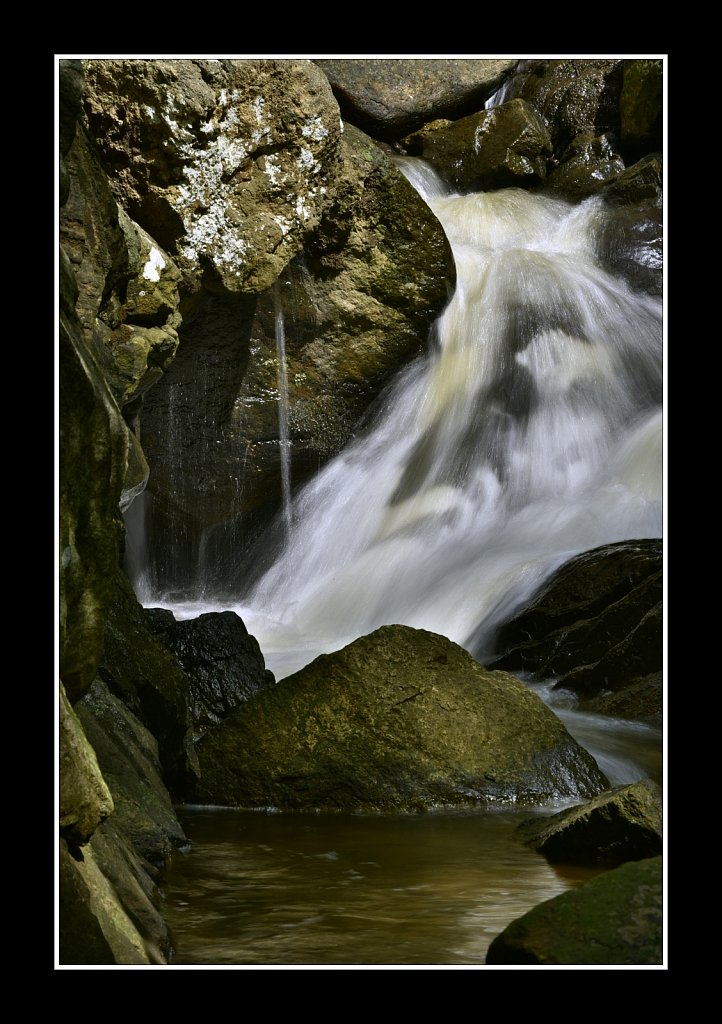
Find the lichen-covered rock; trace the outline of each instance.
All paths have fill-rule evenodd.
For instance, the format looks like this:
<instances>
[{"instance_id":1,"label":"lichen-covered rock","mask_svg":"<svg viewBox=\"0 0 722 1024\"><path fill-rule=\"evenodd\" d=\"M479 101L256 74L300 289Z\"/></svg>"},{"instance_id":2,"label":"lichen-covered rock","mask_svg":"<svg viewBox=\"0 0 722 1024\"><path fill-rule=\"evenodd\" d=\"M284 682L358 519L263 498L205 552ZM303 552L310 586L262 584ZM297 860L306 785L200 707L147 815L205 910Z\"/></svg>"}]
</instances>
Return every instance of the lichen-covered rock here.
<instances>
[{"instance_id":1,"label":"lichen-covered rock","mask_svg":"<svg viewBox=\"0 0 722 1024\"><path fill-rule=\"evenodd\" d=\"M487 965L564 965L568 966L601 965L662 965L664 956L664 900L662 856L624 864L539 905L512 923L491 942L486 959Z\"/></svg>"},{"instance_id":2,"label":"lichen-covered rock","mask_svg":"<svg viewBox=\"0 0 722 1024\"><path fill-rule=\"evenodd\" d=\"M555 679L557 688L570 690L585 697L593 697L604 691L618 691L661 669L663 653L662 584L662 542L657 539L640 539L606 545L575 557L559 568L521 610L499 630L496 640L499 656L490 662L493 667L526 672L534 679Z\"/></svg>"},{"instance_id":3,"label":"lichen-covered rock","mask_svg":"<svg viewBox=\"0 0 722 1024\"><path fill-rule=\"evenodd\" d=\"M98 765L96 754L89 742L77 717L68 701L61 682L60 689L59 733L59 805L61 834L75 850L86 843L98 826L113 810L112 797Z\"/></svg>"},{"instance_id":4,"label":"lichen-covered rock","mask_svg":"<svg viewBox=\"0 0 722 1024\"><path fill-rule=\"evenodd\" d=\"M305 234L314 229L326 205L341 131L338 106L325 75L310 60L195 60L95 59L83 61L87 84L85 106L90 131L112 175L112 187L121 205L179 263L191 292L202 278L228 291L260 292L269 287L292 257L301 250Z\"/></svg>"},{"instance_id":5,"label":"lichen-covered rock","mask_svg":"<svg viewBox=\"0 0 722 1024\"><path fill-rule=\"evenodd\" d=\"M403 626L385 626L332 654L321 656L305 668L236 708L222 724L208 731L198 744L201 777L192 800L232 805L297 809L408 811L443 805L486 805L509 802L534 805L561 798L588 797L609 787L593 758L575 742L558 719L531 690L510 675L486 671L459 646L436 634Z\"/></svg>"},{"instance_id":6,"label":"lichen-covered rock","mask_svg":"<svg viewBox=\"0 0 722 1024\"><path fill-rule=\"evenodd\" d=\"M452 188L463 193L517 186L524 187L544 181L547 171L547 162L552 153L552 144L544 121L532 105L521 99L514 99L495 107L473 114L449 124L432 124L405 139L404 144L410 155L419 156L431 164Z\"/></svg>"},{"instance_id":7,"label":"lichen-covered rock","mask_svg":"<svg viewBox=\"0 0 722 1024\"><path fill-rule=\"evenodd\" d=\"M145 614L151 629L175 655L185 670L189 681L189 702L195 731L202 734L210 726L222 721L235 707L255 694L275 685L275 677L266 667L257 639L249 634L241 618L233 611L204 613L196 618L178 621L170 610L155 608L147 608Z\"/></svg>"},{"instance_id":8,"label":"lichen-covered rock","mask_svg":"<svg viewBox=\"0 0 722 1024\"><path fill-rule=\"evenodd\" d=\"M584 804L569 808L548 817L531 819L519 825L518 832L526 844L543 855L552 863L617 865L626 861L639 860L663 854L662 790L651 780L645 779L635 783L618 787L594 797Z\"/></svg>"},{"instance_id":9,"label":"lichen-covered rock","mask_svg":"<svg viewBox=\"0 0 722 1024\"><path fill-rule=\"evenodd\" d=\"M151 504L147 522L154 560L155 589L198 586L198 575L212 565L217 575L200 576L217 593L237 593L238 559L258 526L266 523L281 505L280 395L282 390L277 335L279 314L283 319L290 474L294 490L349 441L365 412L394 373L425 348L433 321L441 311L455 282L455 267L449 243L438 220L391 159L361 132L348 125L343 136L341 173L335 183L335 196L313 236L307 238L305 251L287 266L276 287L256 297L199 293L180 330L181 346L164 379L145 397L142 413L142 444L151 468L148 487ZM198 564L201 550L207 565Z\"/></svg>"},{"instance_id":10,"label":"lichen-covered rock","mask_svg":"<svg viewBox=\"0 0 722 1024\"><path fill-rule=\"evenodd\" d=\"M399 139L430 121L440 118L458 118L482 108L485 101L517 64L514 59L333 59L314 61L328 77L344 118L374 138L389 142Z\"/></svg>"}]
</instances>

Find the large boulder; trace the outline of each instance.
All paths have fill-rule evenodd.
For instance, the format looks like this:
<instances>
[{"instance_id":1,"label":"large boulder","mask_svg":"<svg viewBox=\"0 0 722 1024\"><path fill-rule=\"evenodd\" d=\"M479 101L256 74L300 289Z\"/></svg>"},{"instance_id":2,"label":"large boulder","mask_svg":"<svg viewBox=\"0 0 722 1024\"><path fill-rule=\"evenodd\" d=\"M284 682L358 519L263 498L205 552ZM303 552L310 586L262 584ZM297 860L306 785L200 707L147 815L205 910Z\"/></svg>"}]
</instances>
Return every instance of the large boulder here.
<instances>
[{"instance_id":1,"label":"large boulder","mask_svg":"<svg viewBox=\"0 0 722 1024\"><path fill-rule=\"evenodd\" d=\"M555 157L559 159L573 140L580 134L589 133L595 136L611 132L618 137L620 130L620 101L623 85L623 61L619 59L601 58L556 58L526 62L519 65L516 74L511 78L505 91L505 99L518 98L526 100L539 112L550 131Z\"/></svg>"},{"instance_id":2,"label":"large boulder","mask_svg":"<svg viewBox=\"0 0 722 1024\"><path fill-rule=\"evenodd\" d=\"M507 926L491 943L486 958L486 965L549 965L553 966L634 965L662 965L664 956L663 905L664 901L662 856L658 856L622 865L539 905Z\"/></svg>"},{"instance_id":3,"label":"large boulder","mask_svg":"<svg viewBox=\"0 0 722 1024\"><path fill-rule=\"evenodd\" d=\"M202 277L210 286L233 292L261 292L270 286L292 257L302 250L304 236L314 229L329 201L341 131L338 106L325 76L310 60L197 60L95 59L83 61L87 83L85 107L90 132L111 174L111 185L120 204L176 260L184 275L187 290L194 291Z\"/></svg>"},{"instance_id":4,"label":"large boulder","mask_svg":"<svg viewBox=\"0 0 722 1024\"><path fill-rule=\"evenodd\" d=\"M651 780L645 779L636 783L617 787L582 804L542 818L529 819L519 826L518 832L528 846L541 853L552 863L617 865L626 861L639 860L659 855L663 853L662 794L660 787Z\"/></svg>"},{"instance_id":5,"label":"large boulder","mask_svg":"<svg viewBox=\"0 0 722 1024\"><path fill-rule=\"evenodd\" d=\"M222 724L208 731L197 745L202 774L191 799L218 804L296 809L407 811L443 806L491 806L499 803L540 804L559 798L589 797L610 787L592 757L575 742L558 719L531 690L509 674L485 671L463 648L436 634L399 625L382 627L333 654L322 655L305 668L236 708Z\"/></svg>"},{"instance_id":6,"label":"large boulder","mask_svg":"<svg viewBox=\"0 0 722 1024\"><path fill-rule=\"evenodd\" d=\"M376 139L390 142L399 139L430 121L440 118L458 118L482 108L485 101L513 70L517 62L513 59L340 59L333 58L314 61L328 77L344 118Z\"/></svg>"}]
</instances>

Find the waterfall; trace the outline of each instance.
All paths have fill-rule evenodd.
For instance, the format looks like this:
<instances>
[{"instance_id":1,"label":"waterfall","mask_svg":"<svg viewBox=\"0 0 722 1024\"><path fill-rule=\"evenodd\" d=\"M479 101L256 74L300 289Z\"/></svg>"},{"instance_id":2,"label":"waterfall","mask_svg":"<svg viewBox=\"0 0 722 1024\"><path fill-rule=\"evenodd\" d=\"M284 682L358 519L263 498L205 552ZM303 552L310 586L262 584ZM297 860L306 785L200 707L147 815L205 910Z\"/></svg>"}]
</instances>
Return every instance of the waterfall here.
<instances>
[{"instance_id":1,"label":"waterfall","mask_svg":"<svg viewBox=\"0 0 722 1024\"><path fill-rule=\"evenodd\" d=\"M662 535L663 320L661 299L637 292L603 268L595 252L604 227L604 202L596 196L578 205L513 188L464 196L450 195L432 172L415 160L398 161L440 220L454 250L458 278L456 290L437 324L430 352L405 370L387 393L373 429L357 439L296 496L284 552L237 607L278 678L384 624L402 623L440 633L484 656L498 626L562 561L602 543Z\"/></svg>"},{"instance_id":2,"label":"waterfall","mask_svg":"<svg viewBox=\"0 0 722 1024\"><path fill-rule=\"evenodd\" d=\"M291 527L290 444L288 422L288 387L285 342L285 327L283 307L278 279L274 285L275 334L277 359L278 402L279 447L280 453L282 504L282 514L287 537Z\"/></svg>"}]
</instances>

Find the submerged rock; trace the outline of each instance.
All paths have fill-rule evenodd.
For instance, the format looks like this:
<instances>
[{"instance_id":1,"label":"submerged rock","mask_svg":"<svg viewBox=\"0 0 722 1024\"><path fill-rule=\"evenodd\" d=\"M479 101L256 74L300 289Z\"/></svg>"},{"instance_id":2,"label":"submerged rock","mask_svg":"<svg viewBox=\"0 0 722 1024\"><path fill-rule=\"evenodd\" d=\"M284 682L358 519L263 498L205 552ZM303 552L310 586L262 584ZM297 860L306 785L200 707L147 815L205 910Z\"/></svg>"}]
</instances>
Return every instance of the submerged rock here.
<instances>
[{"instance_id":1,"label":"submerged rock","mask_svg":"<svg viewBox=\"0 0 722 1024\"><path fill-rule=\"evenodd\" d=\"M238 707L223 723L210 731L196 744L202 773L191 800L249 807L275 806L286 809L412 811L443 805L542 804L550 800L592 796L609 786L592 757L581 748L537 695L509 674L484 670L464 649L437 634L400 625L383 627L333 654L323 655L302 670Z\"/></svg>"}]
</instances>

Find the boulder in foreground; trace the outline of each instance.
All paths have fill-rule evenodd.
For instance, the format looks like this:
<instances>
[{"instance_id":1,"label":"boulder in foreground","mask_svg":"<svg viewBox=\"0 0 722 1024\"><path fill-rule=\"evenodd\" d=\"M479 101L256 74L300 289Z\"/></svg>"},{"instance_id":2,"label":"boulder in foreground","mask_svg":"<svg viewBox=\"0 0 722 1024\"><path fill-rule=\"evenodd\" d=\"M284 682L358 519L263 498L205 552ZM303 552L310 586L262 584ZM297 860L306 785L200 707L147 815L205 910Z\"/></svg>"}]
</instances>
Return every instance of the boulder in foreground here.
<instances>
[{"instance_id":1,"label":"boulder in foreground","mask_svg":"<svg viewBox=\"0 0 722 1024\"><path fill-rule=\"evenodd\" d=\"M486 965L663 965L663 881L662 856L641 860L630 862L603 874L576 888L544 902L513 922L491 942L486 959Z\"/></svg>"},{"instance_id":2,"label":"boulder in foreground","mask_svg":"<svg viewBox=\"0 0 722 1024\"><path fill-rule=\"evenodd\" d=\"M323 655L270 690L258 694L235 709L223 723L209 730L196 745L202 774L191 799L202 803L301 810L417 811L440 806L472 806L514 803L537 805L555 800L586 799L610 787L591 755L581 747L536 694L510 674L485 670L463 648L437 634L400 625L385 626L332 654Z\"/></svg>"}]
</instances>

